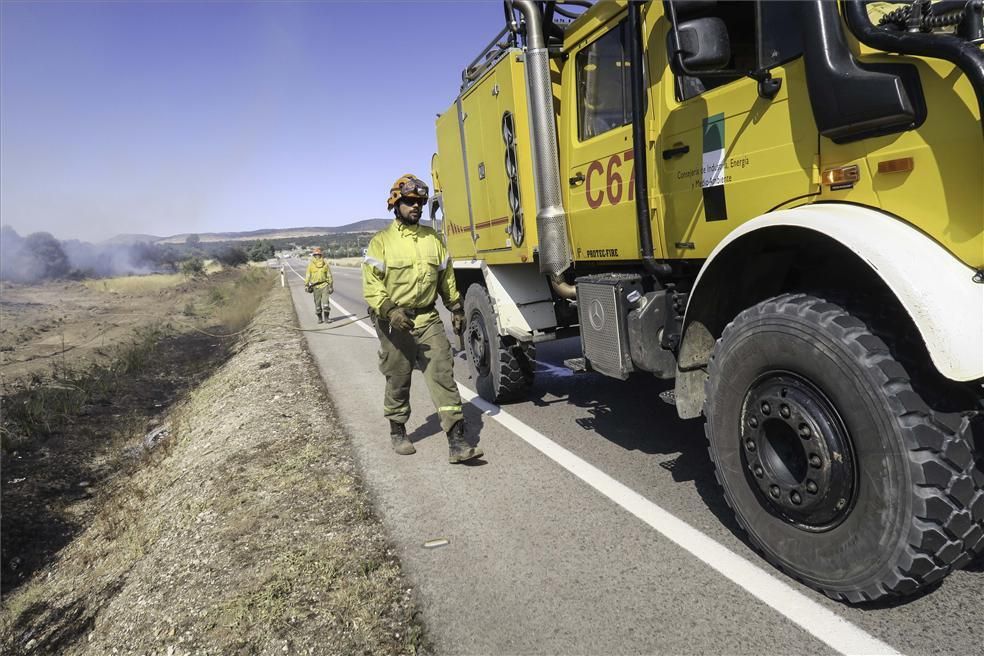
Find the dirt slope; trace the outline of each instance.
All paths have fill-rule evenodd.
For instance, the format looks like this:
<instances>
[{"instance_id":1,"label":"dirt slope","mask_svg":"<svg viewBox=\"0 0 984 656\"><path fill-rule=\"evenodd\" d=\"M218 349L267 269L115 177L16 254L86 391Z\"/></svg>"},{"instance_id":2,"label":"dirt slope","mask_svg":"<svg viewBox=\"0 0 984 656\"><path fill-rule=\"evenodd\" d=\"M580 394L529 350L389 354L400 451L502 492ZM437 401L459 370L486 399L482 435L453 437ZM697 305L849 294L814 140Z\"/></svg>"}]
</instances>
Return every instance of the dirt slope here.
<instances>
[{"instance_id":1,"label":"dirt slope","mask_svg":"<svg viewBox=\"0 0 984 656\"><path fill-rule=\"evenodd\" d=\"M426 652L421 625L416 618L412 593L371 509L367 493L361 488L349 445L302 342L287 292L276 287L263 304L233 357L170 414L171 437L149 453L146 466L117 484L91 527L61 551L59 560L4 601L2 648L3 653L119 654L389 654Z\"/></svg>"},{"instance_id":2,"label":"dirt slope","mask_svg":"<svg viewBox=\"0 0 984 656\"><path fill-rule=\"evenodd\" d=\"M243 276L243 271L225 271L214 275L192 279L179 275L134 276L111 279L79 281L54 281L31 285L0 282L0 381L6 383L64 365L74 368L109 362L115 346L133 342L134 332L173 321L182 325L195 324L200 318L191 313L207 305L211 294L217 294Z\"/></svg>"}]
</instances>

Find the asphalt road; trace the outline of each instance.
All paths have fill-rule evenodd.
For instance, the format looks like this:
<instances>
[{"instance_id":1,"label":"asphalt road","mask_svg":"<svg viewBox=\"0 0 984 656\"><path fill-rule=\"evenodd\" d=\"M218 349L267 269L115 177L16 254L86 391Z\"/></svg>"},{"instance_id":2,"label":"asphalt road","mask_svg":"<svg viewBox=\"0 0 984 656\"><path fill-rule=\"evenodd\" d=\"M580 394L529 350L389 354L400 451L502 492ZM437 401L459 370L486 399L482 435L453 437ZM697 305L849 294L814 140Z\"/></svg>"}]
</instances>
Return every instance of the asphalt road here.
<instances>
[{"instance_id":1,"label":"asphalt road","mask_svg":"<svg viewBox=\"0 0 984 656\"><path fill-rule=\"evenodd\" d=\"M441 654L807 654L846 653L984 654L984 562L950 575L941 585L921 596L896 603L857 607L836 603L775 571L743 541L715 483L700 421L682 421L657 395L670 384L642 376L623 383L594 374L571 375L561 363L580 352L576 339L538 346L535 389L528 401L498 408L478 399L466 406L466 419L479 431L486 457L473 466L448 466L446 439L418 372L412 391L413 414L407 428L419 451L411 457L396 456L389 447L388 426L382 415L383 379L377 368L377 341L367 321L341 324L365 313L358 269L335 267L331 330L306 333L337 410L351 433L364 476L407 572L417 586L427 627ZM311 298L289 268L287 275L302 328L317 328ZM474 396L466 365L459 355L455 373L466 398ZM424 542L446 538L447 546L426 549ZM304 262L289 262L301 274Z\"/></svg>"}]
</instances>

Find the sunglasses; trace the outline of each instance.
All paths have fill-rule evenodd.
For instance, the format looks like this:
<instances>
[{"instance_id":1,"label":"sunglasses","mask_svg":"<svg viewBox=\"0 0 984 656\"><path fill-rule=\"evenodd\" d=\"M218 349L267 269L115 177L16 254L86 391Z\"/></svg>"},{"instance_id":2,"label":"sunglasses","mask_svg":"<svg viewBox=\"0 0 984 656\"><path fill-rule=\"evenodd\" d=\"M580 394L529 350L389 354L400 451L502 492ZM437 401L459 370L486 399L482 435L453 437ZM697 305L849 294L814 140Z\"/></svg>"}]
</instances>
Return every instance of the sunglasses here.
<instances>
[{"instance_id":1,"label":"sunglasses","mask_svg":"<svg viewBox=\"0 0 984 656\"><path fill-rule=\"evenodd\" d=\"M401 198L401 202L405 203L412 206L421 207L425 205L427 201L425 198Z\"/></svg>"}]
</instances>

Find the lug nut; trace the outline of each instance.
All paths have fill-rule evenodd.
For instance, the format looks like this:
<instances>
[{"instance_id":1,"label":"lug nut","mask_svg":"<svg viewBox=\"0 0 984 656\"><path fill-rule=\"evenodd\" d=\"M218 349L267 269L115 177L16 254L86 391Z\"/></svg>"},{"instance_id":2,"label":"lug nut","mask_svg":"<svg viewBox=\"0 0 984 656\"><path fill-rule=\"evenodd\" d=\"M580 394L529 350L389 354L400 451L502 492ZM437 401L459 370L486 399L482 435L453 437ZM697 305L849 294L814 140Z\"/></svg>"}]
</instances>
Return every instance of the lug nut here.
<instances>
[{"instance_id":1,"label":"lug nut","mask_svg":"<svg viewBox=\"0 0 984 656\"><path fill-rule=\"evenodd\" d=\"M812 432L810 428L807 424L803 423L798 426L799 435L804 439L808 439L812 436Z\"/></svg>"},{"instance_id":2,"label":"lug nut","mask_svg":"<svg viewBox=\"0 0 984 656\"><path fill-rule=\"evenodd\" d=\"M764 401L761 405L761 410L763 414L768 415L771 413L771 407L769 403Z\"/></svg>"},{"instance_id":3,"label":"lug nut","mask_svg":"<svg viewBox=\"0 0 984 656\"><path fill-rule=\"evenodd\" d=\"M809 462L811 466L817 468L821 467L822 461L819 456L815 454L811 454L809 458Z\"/></svg>"},{"instance_id":4,"label":"lug nut","mask_svg":"<svg viewBox=\"0 0 984 656\"><path fill-rule=\"evenodd\" d=\"M801 505L802 501L801 495L797 491L793 491L790 496L792 503L796 505Z\"/></svg>"},{"instance_id":5,"label":"lug nut","mask_svg":"<svg viewBox=\"0 0 984 656\"><path fill-rule=\"evenodd\" d=\"M789 407L784 404L780 406L780 415L784 418L789 418L791 414Z\"/></svg>"},{"instance_id":6,"label":"lug nut","mask_svg":"<svg viewBox=\"0 0 984 656\"><path fill-rule=\"evenodd\" d=\"M753 452L756 450L756 446L754 440L750 439L746 439L745 445L748 451Z\"/></svg>"},{"instance_id":7,"label":"lug nut","mask_svg":"<svg viewBox=\"0 0 984 656\"><path fill-rule=\"evenodd\" d=\"M770 493L772 497L778 499L780 496L781 492L779 487L773 484L770 488Z\"/></svg>"},{"instance_id":8,"label":"lug nut","mask_svg":"<svg viewBox=\"0 0 984 656\"><path fill-rule=\"evenodd\" d=\"M761 465L755 465L753 468L753 472L756 477L761 478L764 476L764 470Z\"/></svg>"},{"instance_id":9,"label":"lug nut","mask_svg":"<svg viewBox=\"0 0 984 656\"><path fill-rule=\"evenodd\" d=\"M753 428L757 428L759 424L758 418L753 416L749 418L748 422L750 427Z\"/></svg>"},{"instance_id":10,"label":"lug nut","mask_svg":"<svg viewBox=\"0 0 984 656\"><path fill-rule=\"evenodd\" d=\"M837 502L835 506L837 510L839 510L843 509L846 505L846 499L842 498L837 501Z\"/></svg>"},{"instance_id":11,"label":"lug nut","mask_svg":"<svg viewBox=\"0 0 984 656\"><path fill-rule=\"evenodd\" d=\"M806 484L806 490L812 494L816 494L818 490L818 487L815 481L809 479Z\"/></svg>"}]
</instances>

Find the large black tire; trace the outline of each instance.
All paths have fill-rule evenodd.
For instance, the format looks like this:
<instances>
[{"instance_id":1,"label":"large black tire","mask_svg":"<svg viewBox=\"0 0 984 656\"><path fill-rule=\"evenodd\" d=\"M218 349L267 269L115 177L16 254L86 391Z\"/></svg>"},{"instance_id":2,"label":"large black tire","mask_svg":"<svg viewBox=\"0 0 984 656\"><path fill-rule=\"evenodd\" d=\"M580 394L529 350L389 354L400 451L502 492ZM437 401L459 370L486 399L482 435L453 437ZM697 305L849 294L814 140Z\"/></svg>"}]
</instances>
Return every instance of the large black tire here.
<instances>
[{"instance_id":1,"label":"large black tire","mask_svg":"<svg viewBox=\"0 0 984 656\"><path fill-rule=\"evenodd\" d=\"M965 437L975 455L976 461L971 473L975 486L975 492L970 503L972 514L978 521L981 529L978 533L976 540L971 537L965 540L965 552L954 564L954 568L961 568L975 560L984 558L984 417L980 414L973 416L968 415L961 417L960 434Z\"/></svg>"},{"instance_id":2,"label":"large black tire","mask_svg":"<svg viewBox=\"0 0 984 656\"><path fill-rule=\"evenodd\" d=\"M532 342L519 342L510 336L499 336L495 316L487 290L481 284L472 284L467 290L464 306L466 322L464 339L466 358L479 395L488 402L499 403L524 399L533 384L535 351Z\"/></svg>"},{"instance_id":3,"label":"large black tire","mask_svg":"<svg viewBox=\"0 0 984 656\"><path fill-rule=\"evenodd\" d=\"M912 388L908 373L866 323L839 306L813 296L791 294L772 298L742 312L723 332L714 349L709 367L704 413L710 455L726 499L752 544L775 566L835 599L859 603L887 596L909 594L941 579L981 544L984 519L984 502L977 483L966 418L954 413L935 414Z\"/></svg>"}]
</instances>

